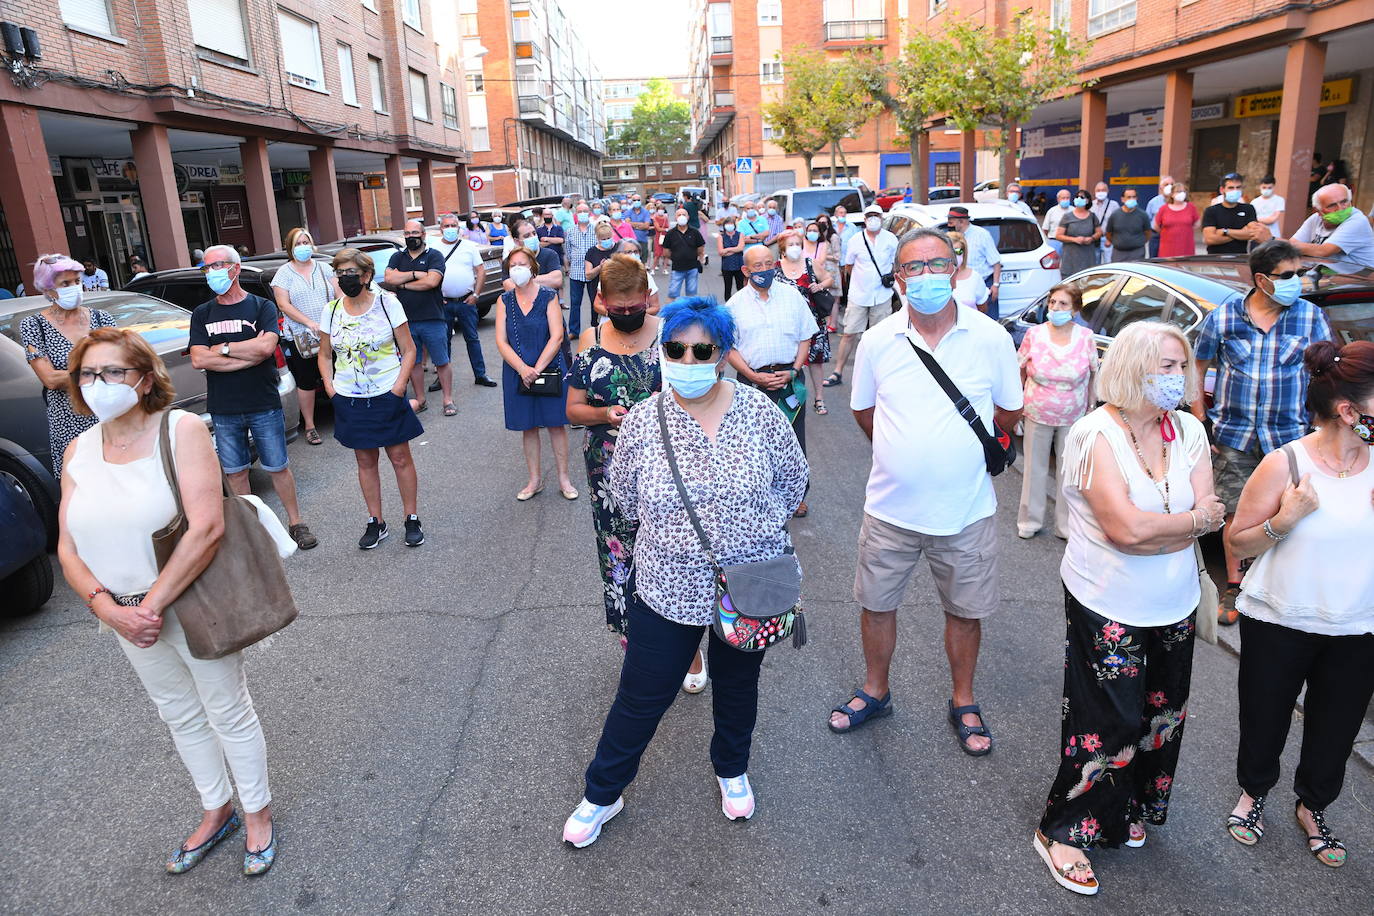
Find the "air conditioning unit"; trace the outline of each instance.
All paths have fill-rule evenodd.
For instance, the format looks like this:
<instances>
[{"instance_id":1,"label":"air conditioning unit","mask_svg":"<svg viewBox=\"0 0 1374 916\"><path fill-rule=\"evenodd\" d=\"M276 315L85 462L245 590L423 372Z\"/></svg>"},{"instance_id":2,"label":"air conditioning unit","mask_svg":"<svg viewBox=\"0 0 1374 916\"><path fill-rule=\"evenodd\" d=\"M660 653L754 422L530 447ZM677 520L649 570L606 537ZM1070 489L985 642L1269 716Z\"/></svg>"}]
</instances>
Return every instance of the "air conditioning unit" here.
<instances>
[{"instance_id":1,"label":"air conditioning unit","mask_svg":"<svg viewBox=\"0 0 1374 916\"><path fill-rule=\"evenodd\" d=\"M66 179L70 198L80 200L100 200L102 196L99 188L98 181L88 160L64 159Z\"/></svg>"}]
</instances>

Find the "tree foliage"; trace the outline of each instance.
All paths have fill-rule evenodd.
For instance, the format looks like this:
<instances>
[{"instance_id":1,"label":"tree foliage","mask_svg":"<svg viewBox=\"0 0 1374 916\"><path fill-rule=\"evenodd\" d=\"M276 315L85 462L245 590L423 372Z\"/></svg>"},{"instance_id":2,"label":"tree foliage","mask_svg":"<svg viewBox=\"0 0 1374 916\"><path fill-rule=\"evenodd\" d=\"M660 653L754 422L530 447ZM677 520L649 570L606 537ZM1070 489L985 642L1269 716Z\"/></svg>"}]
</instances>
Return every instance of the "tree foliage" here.
<instances>
[{"instance_id":1,"label":"tree foliage","mask_svg":"<svg viewBox=\"0 0 1374 916\"><path fill-rule=\"evenodd\" d=\"M788 153L805 156L809 171L812 156L829 144L832 150L832 163L842 141L850 136L876 112L878 106L867 96L862 74L851 54L832 59L820 51L798 47L783 56L784 88L780 98L763 106L763 115L775 129L781 129L782 135L773 140Z\"/></svg>"},{"instance_id":2,"label":"tree foliage","mask_svg":"<svg viewBox=\"0 0 1374 916\"><path fill-rule=\"evenodd\" d=\"M680 153L690 142L690 113L687 103L678 99L670 83L662 78L653 78L646 83L644 91L637 100L629 121L609 143L612 154L638 155L647 160L660 161Z\"/></svg>"}]
</instances>

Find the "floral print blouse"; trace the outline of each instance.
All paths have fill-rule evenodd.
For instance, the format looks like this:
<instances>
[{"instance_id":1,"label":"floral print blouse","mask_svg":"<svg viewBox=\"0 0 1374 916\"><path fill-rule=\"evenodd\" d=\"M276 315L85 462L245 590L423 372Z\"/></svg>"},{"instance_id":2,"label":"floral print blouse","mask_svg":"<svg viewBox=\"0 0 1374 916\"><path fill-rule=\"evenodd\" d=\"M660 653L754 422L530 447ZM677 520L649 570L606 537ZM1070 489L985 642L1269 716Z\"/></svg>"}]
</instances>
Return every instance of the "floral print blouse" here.
<instances>
[{"instance_id":1,"label":"floral print blouse","mask_svg":"<svg viewBox=\"0 0 1374 916\"><path fill-rule=\"evenodd\" d=\"M1018 351L1019 362L1026 372L1025 395L1025 416L1036 423L1047 426L1070 426L1089 411L1088 390L1091 373L1097 370L1099 361L1093 335L1087 327L1073 323L1070 343L1062 348L1052 342L1049 324L1034 325L1028 330Z\"/></svg>"},{"instance_id":2,"label":"floral print blouse","mask_svg":"<svg viewBox=\"0 0 1374 916\"><path fill-rule=\"evenodd\" d=\"M727 565L759 561L782 555L791 545L786 525L808 489L809 467L791 427L776 406L759 390L733 383L733 397L712 443L696 420L669 395L656 394L632 409L623 420L611 469L612 494L625 517L640 520L634 555L638 594L659 616L683 624L702 626L710 624L715 591L711 564L695 533L676 488L663 447L657 412L659 399L666 396L667 425L683 480L719 564Z\"/></svg>"}]
</instances>

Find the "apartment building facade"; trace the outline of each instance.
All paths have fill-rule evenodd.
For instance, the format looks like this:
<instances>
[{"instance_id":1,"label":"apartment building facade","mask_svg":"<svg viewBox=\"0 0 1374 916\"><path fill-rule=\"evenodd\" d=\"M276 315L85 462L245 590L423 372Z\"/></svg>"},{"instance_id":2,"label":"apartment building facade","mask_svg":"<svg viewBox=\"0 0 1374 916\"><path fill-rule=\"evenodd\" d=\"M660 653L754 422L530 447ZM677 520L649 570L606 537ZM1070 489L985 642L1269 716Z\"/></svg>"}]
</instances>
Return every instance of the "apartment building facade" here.
<instances>
[{"instance_id":1,"label":"apartment building facade","mask_svg":"<svg viewBox=\"0 0 1374 916\"><path fill-rule=\"evenodd\" d=\"M405 211L402 175L408 165L416 169L423 213L435 216L434 168L464 169L469 156L461 120L447 117L452 76L435 33L443 25L429 0L32 0L12 12L14 29L5 29L5 54L11 78L0 83L0 117L6 142L0 150L0 286L30 283L29 267L39 254L58 250L95 258L117 284L129 277L129 258L138 255L153 269L189 266L192 250L217 243L244 245L255 252L277 250L286 228L306 224L321 243L363 230L363 184L384 185L392 212Z\"/></svg>"},{"instance_id":2,"label":"apartment building facade","mask_svg":"<svg viewBox=\"0 0 1374 916\"><path fill-rule=\"evenodd\" d=\"M912 4L905 0L697 0L692 13L691 71L695 80L692 113L695 152L702 157L706 169L720 165L720 190L727 196L743 192L767 193L778 188L809 184L802 155L789 155L775 142L780 133L762 114L762 105L781 96L786 76L784 58L792 49L822 49L832 57L857 48L869 48L891 60L899 54ZM888 111L881 111L842 143L844 163L838 172L864 178L872 187L901 186L913 180L909 148ZM958 185L961 160L979 163L980 177L991 177L996 164L979 131L970 147L958 131L936 129L929 136L931 148L925 180L928 185ZM812 175L818 179L831 173L829 148L816 155ZM742 157L753 159L753 174L737 174L735 161Z\"/></svg>"},{"instance_id":3,"label":"apartment building facade","mask_svg":"<svg viewBox=\"0 0 1374 916\"><path fill-rule=\"evenodd\" d=\"M603 94L608 154L602 163L602 190L606 195L636 191L645 194L663 192L676 194L683 186L702 186L702 172L699 158L693 153L690 137L682 147L661 158L644 157L642 151L617 149L615 141L620 131L630 122L635 105L646 90L646 80L640 79L605 80ZM690 107L693 96L693 81L689 79L669 79L669 83L677 99Z\"/></svg>"},{"instance_id":4,"label":"apartment building facade","mask_svg":"<svg viewBox=\"0 0 1374 916\"><path fill-rule=\"evenodd\" d=\"M473 194L476 207L546 196L578 193L591 196L599 192L605 148L605 122L602 106L601 77L577 24L552 0L459 0L465 41L469 44L466 85L469 118L485 149L474 144L471 174L479 180Z\"/></svg>"},{"instance_id":5,"label":"apartment building facade","mask_svg":"<svg viewBox=\"0 0 1374 916\"><path fill-rule=\"evenodd\" d=\"M1087 186L1106 179L1117 193L1130 186L1151 194L1160 174L1188 182L1196 203L1210 202L1223 175L1234 170L1246 176L1248 193L1254 194L1260 178L1273 174L1286 201L1285 231L1291 233L1307 214L1314 154L1343 171L1359 206L1367 212L1374 198L1374 76L1367 49L1374 40L1374 9L1367 0L1343 0L1297 5L1280 0L1025 0L1024 7L1092 44L1082 75L1097 81L1090 90L1045 104L1022 128L1019 169L1023 182L1054 193L1060 187ZM938 34L954 16L996 27L1006 27L1007 8L974 0L911 0L911 26Z\"/></svg>"}]
</instances>

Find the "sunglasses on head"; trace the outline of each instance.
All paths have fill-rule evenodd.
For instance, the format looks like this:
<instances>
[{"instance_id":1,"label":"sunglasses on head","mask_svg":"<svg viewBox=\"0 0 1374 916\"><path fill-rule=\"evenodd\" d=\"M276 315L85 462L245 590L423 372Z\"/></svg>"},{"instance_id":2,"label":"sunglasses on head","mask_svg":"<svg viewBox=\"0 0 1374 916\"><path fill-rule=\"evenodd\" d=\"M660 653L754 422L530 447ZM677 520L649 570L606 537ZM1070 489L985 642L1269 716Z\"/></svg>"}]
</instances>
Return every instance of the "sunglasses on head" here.
<instances>
[{"instance_id":1,"label":"sunglasses on head","mask_svg":"<svg viewBox=\"0 0 1374 916\"><path fill-rule=\"evenodd\" d=\"M691 351L697 360L703 362L710 361L719 347L709 343L696 343L690 345ZM688 349L689 345L678 341L665 341L662 345L665 354L669 359L678 360L684 357Z\"/></svg>"},{"instance_id":2,"label":"sunglasses on head","mask_svg":"<svg viewBox=\"0 0 1374 916\"><path fill-rule=\"evenodd\" d=\"M1300 269L1286 271L1279 273L1265 273L1265 275L1275 279L1282 279L1286 280L1295 277L1303 277L1309 270L1309 268L1298 268Z\"/></svg>"}]
</instances>

